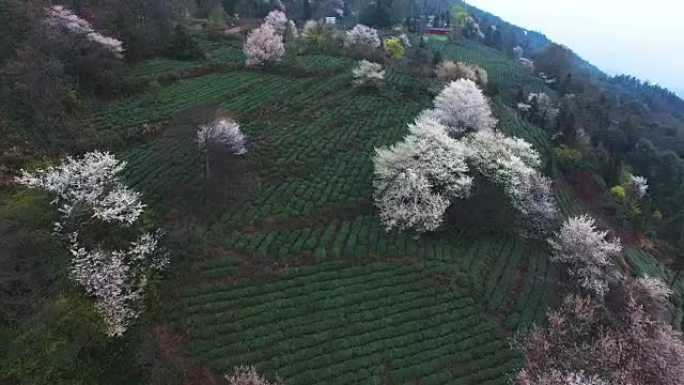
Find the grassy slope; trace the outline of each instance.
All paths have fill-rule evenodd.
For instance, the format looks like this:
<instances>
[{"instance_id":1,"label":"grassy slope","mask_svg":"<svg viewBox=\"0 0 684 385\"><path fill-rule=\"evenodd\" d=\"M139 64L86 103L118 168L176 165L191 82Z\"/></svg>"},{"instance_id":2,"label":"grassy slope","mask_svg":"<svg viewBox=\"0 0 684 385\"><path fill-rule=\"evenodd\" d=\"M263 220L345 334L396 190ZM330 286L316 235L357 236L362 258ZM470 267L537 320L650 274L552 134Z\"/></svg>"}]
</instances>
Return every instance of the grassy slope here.
<instances>
[{"instance_id":1,"label":"grassy slope","mask_svg":"<svg viewBox=\"0 0 684 385\"><path fill-rule=\"evenodd\" d=\"M225 177L239 186L249 186L249 193L212 201L207 216L207 201L189 195L185 199L185 211L200 213L210 230L210 246L231 255L194 263L185 283L176 291L168 321L188 337L186 354L223 372L239 364L255 364L268 375L279 373L288 385L310 383L350 383L389 379L398 384L408 382L469 384L502 383L520 363L518 355L508 347L507 336L541 318L547 305L555 301L557 269L549 263L540 244L524 243L515 235L484 235L475 240L464 237L454 228L416 239L406 234L383 231L371 202L373 147L391 144L406 134L406 124L431 102L429 95L407 97L391 86L379 93L357 91L351 85L350 66L341 59L316 56L285 63L267 73L238 69L185 80L164 87L156 103L145 93L110 104L99 113L96 124L123 131L157 120L170 119L205 103L221 107L239 119L249 140L249 155L237 161L246 172ZM167 211L179 186L197 186L198 168L191 128L168 130L149 142L131 148L121 155L129 161L128 180L161 212ZM548 157L548 146L540 130L518 119L504 103L516 86L544 86L509 59L480 45L439 46L443 56L482 65L502 92L495 105L505 131L530 139ZM184 64L151 62L131 71L130 79L150 79L170 71L187 69ZM387 74L393 87L411 85L412 76L394 67ZM236 61L235 49L223 49L212 60ZM561 201L568 212L575 204L570 198Z\"/></svg>"}]
</instances>

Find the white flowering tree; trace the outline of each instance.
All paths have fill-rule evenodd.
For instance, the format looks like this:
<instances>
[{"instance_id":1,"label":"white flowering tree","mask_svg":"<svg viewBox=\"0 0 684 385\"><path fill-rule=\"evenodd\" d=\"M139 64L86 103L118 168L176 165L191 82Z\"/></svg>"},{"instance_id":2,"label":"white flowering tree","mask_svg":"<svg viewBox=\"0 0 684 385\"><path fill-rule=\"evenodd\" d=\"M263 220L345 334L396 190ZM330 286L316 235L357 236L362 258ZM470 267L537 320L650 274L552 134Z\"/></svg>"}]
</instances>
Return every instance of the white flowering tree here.
<instances>
[{"instance_id":1,"label":"white flowering tree","mask_svg":"<svg viewBox=\"0 0 684 385\"><path fill-rule=\"evenodd\" d=\"M450 121L462 122L466 120L470 121L468 133L458 139L452 138L454 130L447 126L434 110L421 114L414 124L409 125L410 134L401 142L387 148L376 149L375 166L375 200L382 220L388 228L413 229L419 232L432 231L439 227L444 213L453 201L469 197L473 178L471 174L477 173L502 188L509 198L513 207L521 213L526 223L526 235L542 237L551 230L558 215L550 180L542 175L539 170L542 164L540 156L528 142L495 132L491 128L496 122L485 99L479 99L485 106L484 118L471 116L472 111L461 112L454 109ZM461 120L458 114L467 115Z\"/></svg>"},{"instance_id":2,"label":"white flowering tree","mask_svg":"<svg viewBox=\"0 0 684 385\"><path fill-rule=\"evenodd\" d=\"M610 270L613 264L613 258L617 257L622 251L619 239L607 240L608 231L600 231L596 229L593 218L587 215L582 215L567 219L557 234L552 238L548 242L553 252L551 260L567 265L570 274L577 279L578 286L600 298L607 292L610 279Z\"/></svg>"},{"instance_id":3,"label":"white flowering tree","mask_svg":"<svg viewBox=\"0 0 684 385\"><path fill-rule=\"evenodd\" d=\"M520 46L515 46L512 50L516 60L522 58L524 53L524 49Z\"/></svg>"},{"instance_id":4,"label":"white flowering tree","mask_svg":"<svg viewBox=\"0 0 684 385\"><path fill-rule=\"evenodd\" d=\"M538 171L542 164L539 153L527 142L519 138L509 137L503 134L486 129L474 133L464 138L470 151L470 164L480 173L494 183L502 187L509 198L513 207L521 213L526 223L526 233L531 236L543 236L551 229L558 215L558 211L553 195L552 182Z\"/></svg>"},{"instance_id":5,"label":"white flowering tree","mask_svg":"<svg viewBox=\"0 0 684 385\"><path fill-rule=\"evenodd\" d=\"M453 199L467 198L473 179L467 175L466 150L462 144L447 135L444 127L437 121L424 117L409 126L410 134L404 140L388 148L376 149L375 166L375 179L374 183L376 204L380 211L381 219L388 229L396 227L402 230L413 229L419 232L433 231L440 226L444 213Z\"/></svg>"},{"instance_id":6,"label":"white flowering tree","mask_svg":"<svg viewBox=\"0 0 684 385\"><path fill-rule=\"evenodd\" d=\"M460 79L450 83L438 94L433 103L434 108L430 110L426 110L424 113L440 122L447 127L449 134L456 136L473 131L494 129L497 123L497 119L493 115L487 99L482 92L472 80L464 79Z\"/></svg>"},{"instance_id":7,"label":"white flowering tree","mask_svg":"<svg viewBox=\"0 0 684 385\"><path fill-rule=\"evenodd\" d=\"M87 21L79 17L65 7L58 5L47 8L48 17L48 21L52 26L63 28L72 33L85 36L89 40L101 46L119 58L123 58L124 49L120 40L103 35L95 31L91 24Z\"/></svg>"},{"instance_id":8,"label":"white flowering tree","mask_svg":"<svg viewBox=\"0 0 684 385\"><path fill-rule=\"evenodd\" d=\"M635 194L639 199L643 198L646 194L648 190L648 182L647 178L640 176L636 176L629 173L629 188L633 190Z\"/></svg>"},{"instance_id":9,"label":"white flowering tree","mask_svg":"<svg viewBox=\"0 0 684 385\"><path fill-rule=\"evenodd\" d=\"M283 383L281 379L277 377L274 380L270 382L263 376L259 374L253 366L248 367L244 366L234 368L233 374L225 375L225 379L228 381L229 385L282 385Z\"/></svg>"},{"instance_id":10,"label":"white flowering tree","mask_svg":"<svg viewBox=\"0 0 684 385\"><path fill-rule=\"evenodd\" d=\"M277 9L272 11L266 16L264 20L264 24L269 25L274 29L277 34L283 35L288 25L288 21L287 17L283 11Z\"/></svg>"},{"instance_id":11,"label":"white flowering tree","mask_svg":"<svg viewBox=\"0 0 684 385\"><path fill-rule=\"evenodd\" d=\"M533 115L532 117L537 124L548 127L552 125L555 122L559 115L560 111L559 107L554 103L552 98L547 94L543 92L538 93L530 93L528 96L527 104L530 105L530 111Z\"/></svg>"},{"instance_id":12,"label":"white flowering tree","mask_svg":"<svg viewBox=\"0 0 684 385\"><path fill-rule=\"evenodd\" d=\"M130 228L138 220L145 207L139 200L139 194L126 187L119 176L125 165L109 153L91 152L79 158L68 157L58 166L32 172L22 171L16 182L27 187L44 189L56 195L53 204L57 204L62 215L60 222L55 225L54 231L67 241L72 258L69 269L71 278L85 290L95 301L95 307L102 316L110 336L120 336L141 311L147 271L163 269L168 263L168 258L159 248L160 231L143 234L124 250L108 250L101 246L103 239L97 238L94 245L84 245L84 234L94 226L93 219L109 224Z\"/></svg>"},{"instance_id":13,"label":"white flowering tree","mask_svg":"<svg viewBox=\"0 0 684 385\"><path fill-rule=\"evenodd\" d=\"M412 47L411 46L410 40L406 33L401 33L398 37L399 41L401 42L404 47L408 48Z\"/></svg>"},{"instance_id":14,"label":"white flowering tree","mask_svg":"<svg viewBox=\"0 0 684 385\"><path fill-rule=\"evenodd\" d=\"M215 148L224 152L236 155L242 155L246 153L245 140L244 134L241 132L239 124L231 119L219 118L207 124L200 125L197 132L197 138L198 148L203 167L202 171L205 178L209 177L210 171L210 148Z\"/></svg>"},{"instance_id":15,"label":"white flowering tree","mask_svg":"<svg viewBox=\"0 0 684 385\"><path fill-rule=\"evenodd\" d=\"M366 45L374 48L378 48L382 45L378 33L376 29L366 26L362 24L357 24L354 28L346 33L345 40L345 44L349 46L360 45Z\"/></svg>"},{"instance_id":16,"label":"white flowering tree","mask_svg":"<svg viewBox=\"0 0 684 385\"><path fill-rule=\"evenodd\" d=\"M381 85L384 79L385 72L382 68L381 64L376 63L365 60L358 61L357 67L353 69L354 83L359 86L370 87L377 87Z\"/></svg>"},{"instance_id":17,"label":"white flowering tree","mask_svg":"<svg viewBox=\"0 0 684 385\"><path fill-rule=\"evenodd\" d=\"M119 162L112 154L99 152L90 152L80 158L66 157L59 166L32 172L23 170L20 176L16 179L17 183L28 187L44 189L58 196L53 203L60 203L59 209L64 219L73 218L77 210L87 210L92 217L110 223L119 223L128 226L134 223L146 207L139 200L139 194L125 186L119 177L125 166L125 162Z\"/></svg>"},{"instance_id":18,"label":"white flowering tree","mask_svg":"<svg viewBox=\"0 0 684 385\"><path fill-rule=\"evenodd\" d=\"M270 24L264 24L249 33L243 47L243 51L246 56L246 66L262 66L270 64L277 61L280 61L285 54L285 47L283 39L283 35L278 33Z\"/></svg>"}]
</instances>

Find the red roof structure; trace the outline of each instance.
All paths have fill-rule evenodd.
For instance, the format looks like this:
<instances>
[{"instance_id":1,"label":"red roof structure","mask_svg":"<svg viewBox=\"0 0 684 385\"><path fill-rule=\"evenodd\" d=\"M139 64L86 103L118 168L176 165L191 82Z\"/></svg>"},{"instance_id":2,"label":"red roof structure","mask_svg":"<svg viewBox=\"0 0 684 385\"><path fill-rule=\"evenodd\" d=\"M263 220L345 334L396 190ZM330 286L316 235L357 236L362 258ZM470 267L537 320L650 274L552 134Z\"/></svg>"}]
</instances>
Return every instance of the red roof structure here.
<instances>
[{"instance_id":1,"label":"red roof structure","mask_svg":"<svg viewBox=\"0 0 684 385\"><path fill-rule=\"evenodd\" d=\"M434 35L444 36L447 35L452 32L452 28L430 28L427 30L427 34Z\"/></svg>"}]
</instances>

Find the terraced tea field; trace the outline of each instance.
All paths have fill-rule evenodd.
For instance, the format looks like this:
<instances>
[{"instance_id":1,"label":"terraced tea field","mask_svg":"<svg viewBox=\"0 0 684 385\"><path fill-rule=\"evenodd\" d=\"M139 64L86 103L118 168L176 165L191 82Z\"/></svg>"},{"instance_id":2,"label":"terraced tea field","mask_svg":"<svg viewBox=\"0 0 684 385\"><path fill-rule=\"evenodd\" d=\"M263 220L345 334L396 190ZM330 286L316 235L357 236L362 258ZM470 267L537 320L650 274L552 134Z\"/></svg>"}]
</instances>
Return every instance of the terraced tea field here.
<instances>
[{"instance_id":1,"label":"terraced tea field","mask_svg":"<svg viewBox=\"0 0 684 385\"><path fill-rule=\"evenodd\" d=\"M381 263L361 266L335 264L295 269L286 273L273 283L221 285L187 291L181 299L182 311L175 315L191 332L194 341L188 347L188 353L224 371L240 364L253 364L269 373L278 373L286 383L303 384L347 384L387 380L397 383L409 383L420 377L425 384L466 384L470 383L503 384L507 382L506 374L519 366L519 357L509 347L497 324L480 309L467 290L456 285L435 285L430 283L431 267L411 264L389 264Z\"/></svg>"},{"instance_id":2,"label":"terraced tea field","mask_svg":"<svg viewBox=\"0 0 684 385\"><path fill-rule=\"evenodd\" d=\"M556 302L558 271L548 260L542 244L526 241L514 233L482 234L476 238L448 224L442 231L419 237L382 228L372 203L372 160L374 148L394 143L407 133L406 124L431 103L432 95L420 88L407 68L396 66L388 69L388 85L380 91L362 91L351 86L351 60L311 54L261 72L228 66L207 75L181 80L163 87L156 98L144 92L105 106L92 122L112 132L128 132L145 124L162 122L161 132L150 140L128 148L121 156L129 162L125 177L151 206L163 211L164 203L180 187L219 183L229 189L249 185L251 189L240 197L215 204L206 218L210 248L230 257L213 257L182 267L189 272L183 285L174 288L169 322L175 331L188 337L185 353L221 373L237 365L256 365L265 375L279 374L288 385L322 383L361 383L504 384L521 363L518 354L509 348L508 337L543 319L547 307ZM177 125L204 105L219 109L238 119L247 138L248 154L238 160L241 172L229 175L212 175L207 183L200 180L193 125ZM531 141L547 159L550 151L541 129L519 119L501 100L495 102L502 130ZM492 72L496 83L511 84L526 76L510 59L487 51L485 59L468 50L457 60L472 58ZM150 64L134 69L131 76L149 76L183 66L177 63ZM217 48L210 60L238 64L241 53L235 47ZM442 46L445 52L461 56L460 48ZM196 196L183 197L192 210ZM575 207L569 196L564 206Z\"/></svg>"}]
</instances>

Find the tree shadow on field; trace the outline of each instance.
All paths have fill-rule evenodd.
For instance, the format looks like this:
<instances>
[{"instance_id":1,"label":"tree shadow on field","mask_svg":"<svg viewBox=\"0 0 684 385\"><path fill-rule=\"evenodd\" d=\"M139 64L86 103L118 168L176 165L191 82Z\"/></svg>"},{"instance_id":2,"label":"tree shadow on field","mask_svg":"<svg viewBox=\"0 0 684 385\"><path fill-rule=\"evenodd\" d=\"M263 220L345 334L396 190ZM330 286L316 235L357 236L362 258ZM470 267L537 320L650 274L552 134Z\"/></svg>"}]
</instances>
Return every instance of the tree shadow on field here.
<instances>
[{"instance_id":1,"label":"tree shadow on field","mask_svg":"<svg viewBox=\"0 0 684 385\"><path fill-rule=\"evenodd\" d=\"M520 226L519 215L511 205L509 199L501 188L477 175L469 198L455 200L446 213L446 224L461 230L464 237L469 238L478 238L485 234L508 234Z\"/></svg>"},{"instance_id":2,"label":"tree shadow on field","mask_svg":"<svg viewBox=\"0 0 684 385\"><path fill-rule=\"evenodd\" d=\"M196 139L198 126L210 122L218 117L229 117L229 114L212 105L203 105L182 112L171 118L163 135L171 140L179 141L190 147L183 150L189 156L187 164L183 164L182 168L189 176L181 183L175 184L166 192L162 210L163 224L174 244L179 244L185 255L203 254L202 250L196 250L199 244L207 245L206 233L216 221L220 219L230 207L234 207L254 196L262 185L256 160L251 156L248 137L247 139L247 155L235 155L209 147L210 174L205 179L201 167L202 163ZM169 154L156 154L160 159Z\"/></svg>"}]
</instances>

